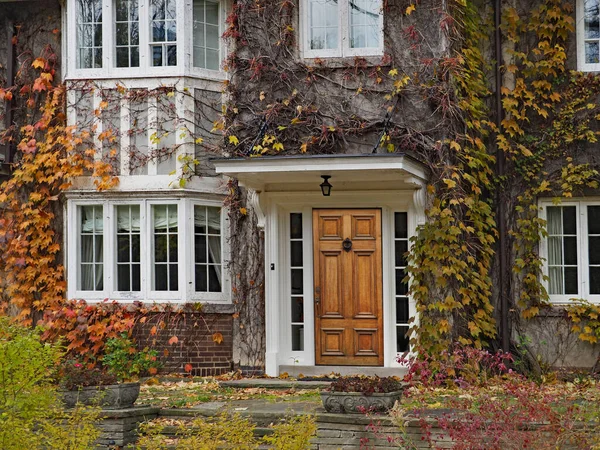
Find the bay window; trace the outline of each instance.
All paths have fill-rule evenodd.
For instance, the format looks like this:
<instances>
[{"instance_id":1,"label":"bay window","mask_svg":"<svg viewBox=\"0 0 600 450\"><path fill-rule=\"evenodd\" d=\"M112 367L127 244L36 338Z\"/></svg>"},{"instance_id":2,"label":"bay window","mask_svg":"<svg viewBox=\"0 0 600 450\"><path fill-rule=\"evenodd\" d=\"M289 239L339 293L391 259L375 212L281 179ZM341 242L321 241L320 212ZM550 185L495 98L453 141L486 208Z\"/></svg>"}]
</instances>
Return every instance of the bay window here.
<instances>
[{"instance_id":1,"label":"bay window","mask_svg":"<svg viewBox=\"0 0 600 450\"><path fill-rule=\"evenodd\" d=\"M303 0L302 5L304 56L309 58L322 57L335 57L383 55L383 21L382 4L380 0Z\"/></svg>"},{"instance_id":2,"label":"bay window","mask_svg":"<svg viewBox=\"0 0 600 450\"><path fill-rule=\"evenodd\" d=\"M175 75L188 71L190 75L209 76L214 72L218 73L224 54L222 36L224 29L224 2L209 0L193 0L186 2L175 0L67 0L67 28L75 30L74 39L68 41L67 55L69 77L78 78L121 76Z\"/></svg>"},{"instance_id":3,"label":"bay window","mask_svg":"<svg viewBox=\"0 0 600 450\"><path fill-rule=\"evenodd\" d=\"M541 242L541 255L545 260L544 273L547 277L547 290L551 300L555 302L567 303L571 298L585 298L591 301L600 301L600 201L586 200L565 201L557 205L545 201L541 202L541 215L546 221L546 228L547 234Z\"/></svg>"},{"instance_id":4,"label":"bay window","mask_svg":"<svg viewBox=\"0 0 600 450\"><path fill-rule=\"evenodd\" d=\"M201 300L219 302L229 301L228 291L229 281L225 268L226 254L226 215L218 203L214 201L207 203L187 198L167 200L153 199L127 201L123 200L69 200L67 204L68 212L68 271L69 297L90 300L100 300L106 298L121 300L174 301Z\"/></svg>"}]
</instances>

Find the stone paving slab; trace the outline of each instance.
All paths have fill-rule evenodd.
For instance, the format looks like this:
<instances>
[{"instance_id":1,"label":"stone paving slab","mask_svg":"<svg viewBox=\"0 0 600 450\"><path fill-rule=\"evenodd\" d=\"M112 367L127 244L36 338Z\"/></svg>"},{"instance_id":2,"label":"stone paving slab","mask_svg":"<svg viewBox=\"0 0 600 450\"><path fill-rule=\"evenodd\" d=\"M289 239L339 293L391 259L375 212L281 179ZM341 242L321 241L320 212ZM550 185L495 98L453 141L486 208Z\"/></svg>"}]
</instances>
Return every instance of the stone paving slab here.
<instances>
[{"instance_id":1,"label":"stone paving slab","mask_svg":"<svg viewBox=\"0 0 600 450\"><path fill-rule=\"evenodd\" d=\"M223 381L219 382L220 387L241 388L261 388L277 390L295 389L299 390L322 389L329 387L331 381L307 381L287 380L275 378L248 378L246 379Z\"/></svg>"}]
</instances>

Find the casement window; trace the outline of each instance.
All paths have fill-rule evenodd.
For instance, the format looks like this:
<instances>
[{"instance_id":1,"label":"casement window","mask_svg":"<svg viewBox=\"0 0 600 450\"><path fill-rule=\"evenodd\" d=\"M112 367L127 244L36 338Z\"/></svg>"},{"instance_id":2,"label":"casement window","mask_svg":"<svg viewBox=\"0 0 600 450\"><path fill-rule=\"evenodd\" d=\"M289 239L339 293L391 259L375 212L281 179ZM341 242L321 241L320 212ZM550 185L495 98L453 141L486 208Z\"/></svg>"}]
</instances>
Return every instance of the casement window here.
<instances>
[{"instance_id":1,"label":"casement window","mask_svg":"<svg viewBox=\"0 0 600 450\"><path fill-rule=\"evenodd\" d=\"M557 302L568 302L573 298L585 298L591 301L600 301L600 201L581 200L565 202L557 205L547 202L542 202L541 216L546 220L547 236L542 240L541 255L545 260L544 273L548 278L546 282L546 287L551 300Z\"/></svg>"},{"instance_id":2,"label":"casement window","mask_svg":"<svg viewBox=\"0 0 600 450\"><path fill-rule=\"evenodd\" d=\"M69 201L67 205L68 211L68 269L69 297L90 300L110 299L159 301L168 300L176 301L199 300L222 302L229 301L228 289L229 281L226 271L227 250L226 241L226 216L220 205L215 202L207 204L193 199L163 200L153 199L133 201Z\"/></svg>"},{"instance_id":3,"label":"casement window","mask_svg":"<svg viewBox=\"0 0 600 450\"><path fill-rule=\"evenodd\" d=\"M308 58L327 57L344 57L378 55L383 55L383 19L382 4L380 0L302 0L301 5L303 24L303 55Z\"/></svg>"},{"instance_id":4,"label":"casement window","mask_svg":"<svg viewBox=\"0 0 600 450\"><path fill-rule=\"evenodd\" d=\"M579 70L584 71L600 71L600 0L577 0L577 44L578 66Z\"/></svg>"},{"instance_id":5,"label":"casement window","mask_svg":"<svg viewBox=\"0 0 600 450\"><path fill-rule=\"evenodd\" d=\"M224 29L225 1L197 0L186 2L175 0L68 0L67 28L75 30L74 39L68 41L68 57L69 77L75 78L168 75L186 73L202 76L219 71L224 55L222 35Z\"/></svg>"}]
</instances>

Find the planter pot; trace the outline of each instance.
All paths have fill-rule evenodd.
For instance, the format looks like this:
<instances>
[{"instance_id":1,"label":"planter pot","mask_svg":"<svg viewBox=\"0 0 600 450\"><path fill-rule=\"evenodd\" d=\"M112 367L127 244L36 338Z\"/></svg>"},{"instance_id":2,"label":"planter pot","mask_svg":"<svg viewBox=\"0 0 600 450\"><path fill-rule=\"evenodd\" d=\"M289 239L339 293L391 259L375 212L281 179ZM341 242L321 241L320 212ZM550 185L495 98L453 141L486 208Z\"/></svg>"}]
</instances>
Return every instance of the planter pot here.
<instances>
[{"instance_id":1,"label":"planter pot","mask_svg":"<svg viewBox=\"0 0 600 450\"><path fill-rule=\"evenodd\" d=\"M94 386L82 387L76 390L64 390L60 391L63 401L68 408L72 408L78 403L85 405L97 405L106 408L125 408L133 406L139 395L140 389L140 383L137 382L133 383L125 383L103 386Z\"/></svg>"},{"instance_id":2,"label":"planter pot","mask_svg":"<svg viewBox=\"0 0 600 450\"><path fill-rule=\"evenodd\" d=\"M352 392L339 392L321 391L321 398L326 411L332 413L347 413L358 414L368 412L385 412L392 408L397 400L400 400L403 391L395 391L387 393L375 393L368 395L362 393Z\"/></svg>"}]
</instances>

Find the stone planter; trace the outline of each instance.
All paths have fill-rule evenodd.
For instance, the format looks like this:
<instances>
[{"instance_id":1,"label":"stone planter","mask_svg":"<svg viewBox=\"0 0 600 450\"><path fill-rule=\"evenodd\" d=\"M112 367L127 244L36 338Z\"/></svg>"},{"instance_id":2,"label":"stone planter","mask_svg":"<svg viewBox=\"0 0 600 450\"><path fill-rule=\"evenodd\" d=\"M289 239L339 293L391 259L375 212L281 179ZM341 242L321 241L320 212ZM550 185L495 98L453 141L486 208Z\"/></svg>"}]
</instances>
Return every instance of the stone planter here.
<instances>
[{"instance_id":1,"label":"stone planter","mask_svg":"<svg viewBox=\"0 0 600 450\"><path fill-rule=\"evenodd\" d=\"M85 405L97 405L106 408L127 408L132 406L139 396L140 386L138 381L133 383L125 383L103 386L94 386L82 387L77 390L65 390L59 391L61 395L66 407L72 408L78 403Z\"/></svg>"},{"instance_id":2,"label":"stone planter","mask_svg":"<svg viewBox=\"0 0 600 450\"><path fill-rule=\"evenodd\" d=\"M366 412L385 412L392 408L397 400L400 400L403 391L395 391L387 393L375 393L368 395L356 392L339 392L321 391L321 398L326 411L332 413L345 413L360 414Z\"/></svg>"}]
</instances>

